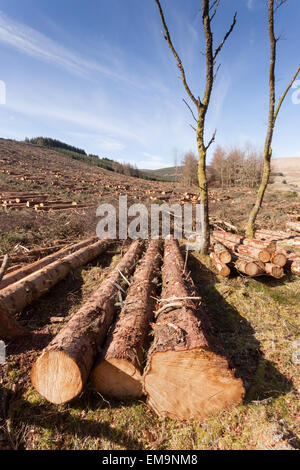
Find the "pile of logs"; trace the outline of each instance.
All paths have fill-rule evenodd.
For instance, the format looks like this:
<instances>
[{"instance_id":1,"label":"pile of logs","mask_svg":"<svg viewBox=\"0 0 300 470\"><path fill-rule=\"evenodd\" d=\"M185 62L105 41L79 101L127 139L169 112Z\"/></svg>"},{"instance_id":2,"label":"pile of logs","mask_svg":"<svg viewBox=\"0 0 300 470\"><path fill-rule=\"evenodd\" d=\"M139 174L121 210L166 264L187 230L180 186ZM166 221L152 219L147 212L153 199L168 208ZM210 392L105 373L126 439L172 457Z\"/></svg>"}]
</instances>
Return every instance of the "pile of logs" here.
<instances>
[{"instance_id":1,"label":"pile of logs","mask_svg":"<svg viewBox=\"0 0 300 470\"><path fill-rule=\"evenodd\" d=\"M259 240L251 238L247 238L227 232L219 230L215 230L212 235L213 247L213 251L210 255L214 266L221 275L228 276L233 265L238 271L251 277L265 275L269 275L278 279L284 276L284 272L283 268L287 262L287 258L284 252L277 250L276 243Z\"/></svg>"},{"instance_id":2,"label":"pile of logs","mask_svg":"<svg viewBox=\"0 0 300 470\"><path fill-rule=\"evenodd\" d=\"M160 416L167 416L179 419L204 419L212 414L241 403L245 392L241 379L235 377L235 371L230 369L216 338L211 335L207 319L193 288L192 281L184 274L184 263L177 241L170 237L165 242L162 275L162 296L158 299L158 275L161 263L160 244L158 240L152 240L137 269L136 264L142 255L142 242L134 241L120 262L89 299L72 317L34 363L31 373L31 381L36 390L50 402L60 404L68 402L80 394L87 380L95 390L107 396L121 398L147 396L149 406ZM120 293L120 282L123 278L128 286L127 296L120 313L116 316L116 302ZM152 336L150 327L153 327L154 339L149 348L149 341Z\"/></svg>"},{"instance_id":3,"label":"pile of logs","mask_svg":"<svg viewBox=\"0 0 300 470\"><path fill-rule=\"evenodd\" d=\"M0 194L0 203L4 209L11 209L18 210L33 207L36 211L41 212L50 211L56 211L78 209L84 209L90 207L90 205L83 203L78 203L74 201L50 200L50 194L44 194L32 192L10 191L2 191Z\"/></svg>"},{"instance_id":4,"label":"pile of logs","mask_svg":"<svg viewBox=\"0 0 300 470\"><path fill-rule=\"evenodd\" d=\"M212 235L212 250L210 254L212 263L220 275L230 276L232 266L239 272L252 277L267 275L280 279L284 276L284 268L286 265L291 267L291 272L298 275L300 274L300 256L283 249L278 249L277 246L279 240L286 242L292 243L296 246L299 237L288 238L288 233L284 232L275 232L264 230L260 230L256 232L256 238L248 238L224 231L219 230L215 230Z\"/></svg>"},{"instance_id":5,"label":"pile of logs","mask_svg":"<svg viewBox=\"0 0 300 470\"><path fill-rule=\"evenodd\" d=\"M11 337L24 334L24 330L14 319L15 314L21 311L28 305L38 298L67 276L70 271L86 264L96 258L108 248L109 244L107 240L98 240L94 237L77 244L67 247L34 263L21 268L5 275L0 284L0 337Z\"/></svg>"}]
</instances>

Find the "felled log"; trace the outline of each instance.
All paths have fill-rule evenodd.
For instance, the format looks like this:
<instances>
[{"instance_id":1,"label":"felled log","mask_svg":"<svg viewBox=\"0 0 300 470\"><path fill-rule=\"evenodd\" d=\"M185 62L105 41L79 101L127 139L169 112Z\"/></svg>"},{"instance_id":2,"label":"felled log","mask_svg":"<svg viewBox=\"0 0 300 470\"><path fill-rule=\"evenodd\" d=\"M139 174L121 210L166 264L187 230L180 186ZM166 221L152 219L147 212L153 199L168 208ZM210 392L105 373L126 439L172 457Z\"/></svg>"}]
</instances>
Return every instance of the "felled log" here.
<instances>
[{"instance_id":1,"label":"felled log","mask_svg":"<svg viewBox=\"0 0 300 470\"><path fill-rule=\"evenodd\" d=\"M241 258L237 258L235 262L235 266L238 271L251 277L254 277L259 276L265 274L265 272L264 265L259 264L259 262L255 262L254 260L250 260Z\"/></svg>"},{"instance_id":2,"label":"felled log","mask_svg":"<svg viewBox=\"0 0 300 470\"><path fill-rule=\"evenodd\" d=\"M90 378L92 387L102 394L119 398L138 397L142 396L142 366L144 358L144 347L153 317L153 311L155 303L154 296L157 285L157 276L161 261L159 240L152 240L140 266L136 271L127 294L126 301L113 329L108 336Z\"/></svg>"},{"instance_id":3,"label":"felled log","mask_svg":"<svg viewBox=\"0 0 300 470\"><path fill-rule=\"evenodd\" d=\"M226 277L230 275L230 269L225 263L221 261L220 257L217 253L213 252L211 252L210 255L211 261L214 267L215 267L219 274Z\"/></svg>"},{"instance_id":4,"label":"felled log","mask_svg":"<svg viewBox=\"0 0 300 470\"><path fill-rule=\"evenodd\" d=\"M3 338L8 339L13 338L19 336L24 336L29 334L29 332L18 324L16 320L12 317L4 310L0 308L0 339Z\"/></svg>"},{"instance_id":5,"label":"felled log","mask_svg":"<svg viewBox=\"0 0 300 470\"><path fill-rule=\"evenodd\" d=\"M232 260L232 256L230 252L228 250L222 243L218 242L214 242L213 245L213 249L222 263L227 264L231 262Z\"/></svg>"},{"instance_id":6,"label":"felled log","mask_svg":"<svg viewBox=\"0 0 300 470\"><path fill-rule=\"evenodd\" d=\"M13 314L20 311L32 302L37 299L60 281L65 278L70 271L86 264L91 261L105 251L109 244L107 240L102 240L76 251L62 258L55 261L43 268L8 286L0 291L0 307L8 313Z\"/></svg>"},{"instance_id":7,"label":"felled log","mask_svg":"<svg viewBox=\"0 0 300 470\"><path fill-rule=\"evenodd\" d=\"M255 248L259 250L266 251L267 251L272 254L276 251L276 243L267 241L256 240L255 238L250 238L244 237L234 234L217 230L213 232L213 236L214 236L221 240L221 239L228 240L237 244L238 245L243 245Z\"/></svg>"},{"instance_id":8,"label":"felled log","mask_svg":"<svg viewBox=\"0 0 300 470\"><path fill-rule=\"evenodd\" d=\"M285 254L284 253L280 251L276 251L271 257L271 262L275 265L280 266L278 267L283 267L285 266L287 262L287 258Z\"/></svg>"},{"instance_id":9,"label":"felled log","mask_svg":"<svg viewBox=\"0 0 300 470\"><path fill-rule=\"evenodd\" d=\"M287 239L291 237L291 234L287 232L281 231L274 231L270 230L260 229L255 232L255 238L258 239L267 240L265 241L272 240L278 240Z\"/></svg>"},{"instance_id":10,"label":"felled log","mask_svg":"<svg viewBox=\"0 0 300 470\"><path fill-rule=\"evenodd\" d=\"M230 370L227 361L220 353L220 349L216 338L209 337L205 327L208 320L205 313L201 307L197 309L195 303L191 298L193 291L183 273L184 269L184 264L177 242L171 237L165 241L164 262L162 271L163 285L161 301L162 306L157 312L157 320L154 326L154 340L148 354L148 361L144 376L144 389L147 395L149 407L160 416L167 416L179 419L203 419L214 413L241 402L244 395L244 390L242 381L234 376L234 371Z\"/></svg>"},{"instance_id":11,"label":"felled log","mask_svg":"<svg viewBox=\"0 0 300 470\"><path fill-rule=\"evenodd\" d=\"M294 231L299 232L300 232L300 223L296 222L289 222L286 224L287 228L288 228Z\"/></svg>"},{"instance_id":12,"label":"felled log","mask_svg":"<svg viewBox=\"0 0 300 470\"><path fill-rule=\"evenodd\" d=\"M140 241L135 241L113 271L103 282L81 309L77 311L41 355L34 364L31 374L31 381L36 390L49 401L56 404L66 403L78 395L82 391L100 347L105 339L107 332L113 320L119 288L118 284L123 275L128 276L134 269L142 251L142 245Z\"/></svg>"},{"instance_id":13,"label":"felled log","mask_svg":"<svg viewBox=\"0 0 300 470\"><path fill-rule=\"evenodd\" d=\"M18 281L50 264L56 260L61 258L73 252L91 244L96 242L97 237L92 237L73 245L68 245L62 249L56 252L29 265L25 266L14 272L5 276L0 283L0 289L3 289L8 286Z\"/></svg>"},{"instance_id":14,"label":"felled log","mask_svg":"<svg viewBox=\"0 0 300 470\"><path fill-rule=\"evenodd\" d=\"M9 265L9 256L6 254L3 259L0 269L0 281L1 281L5 274Z\"/></svg>"},{"instance_id":15,"label":"felled log","mask_svg":"<svg viewBox=\"0 0 300 470\"><path fill-rule=\"evenodd\" d=\"M271 275L271 276L276 278L279 279L283 277L284 276L284 272L283 268L272 263L266 263L265 265L265 269L266 273Z\"/></svg>"},{"instance_id":16,"label":"felled log","mask_svg":"<svg viewBox=\"0 0 300 470\"><path fill-rule=\"evenodd\" d=\"M271 254L264 248L256 248L252 246L242 245L243 244L238 244L233 240L233 236L234 237L239 237L230 233L230 237L232 239L228 240L227 237L221 236L217 233L213 232L213 236L223 244L230 249L235 253L238 253L244 256L252 258L264 262L269 262L271 258Z\"/></svg>"}]
</instances>

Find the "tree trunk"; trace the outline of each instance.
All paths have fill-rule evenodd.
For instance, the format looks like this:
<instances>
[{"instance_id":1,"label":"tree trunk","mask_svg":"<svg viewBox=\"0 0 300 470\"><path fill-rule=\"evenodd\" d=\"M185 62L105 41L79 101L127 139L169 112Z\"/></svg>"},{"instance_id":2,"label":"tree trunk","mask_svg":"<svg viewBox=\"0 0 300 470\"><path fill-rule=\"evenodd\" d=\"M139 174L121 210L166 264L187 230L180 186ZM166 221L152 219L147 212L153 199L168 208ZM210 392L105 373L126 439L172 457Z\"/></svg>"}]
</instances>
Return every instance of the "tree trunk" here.
<instances>
[{"instance_id":1,"label":"tree trunk","mask_svg":"<svg viewBox=\"0 0 300 470\"><path fill-rule=\"evenodd\" d=\"M177 243L172 237L165 241L164 263L162 271L163 285L161 302L163 306L160 310L154 328L155 338L148 355L148 361L144 376L144 389L148 396L148 405L160 416L167 416L178 419L203 419L214 413L231 406L240 403L244 395L244 388L240 379L235 378L234 371L229 369L227 360L220 353L220 348L216 339L210 336L207 329L208 319L202 308L197 309L195 303L190 298L193 293L190 285L184 275L184 263Z\"/></svg>"},{"instance_id":2,"label":"tree trunk","mask_svg":"<svg viewBox=\"0 0 300 470\"><path fill-rule=\"evenodd\" d=\"M140 266L136 271L127 294L125 304L115 325L108 337L96 365L91 374L91 385L99 392L104 395L120 398L137 397L142 396L142 366L144 358L144 349L151 322L153 321L153 311L155 303L154 295L156 291L158 279L157 278L161 260L159 240L152 240Z\"/></svg>"},{"instance_id":3,"label":"tree trunk","mask_svg":"<svg viewBox=\"0 0 300 470\"><path fill-rule=\"evenodd\" d=\"M117 284L122 278L122 274L127 277L133 271L142 252L142 242L135 241L116 267L104 281L80 310L76 312L70 320L48 346L34 364L31 374L31 381L36 390L49 401L55 404L61 404L69 401L80 394L87 379L99 349L113 320L119 288Z\"/></svg>"},{"instance_id":4,"label":"tree trunk","mask_svg":"<svg viewBox=\"0 0 300 470\"><path fill-rule=\"evenodd\" d=\"M9 314L13 314L20 311L32 302L37 299L60 281L65 278L70 271L88 263L94 259L106 250L109 244L106 240L102 240L62 258L20 280L0 291L0 307Z\"/></svg>"},{"instance_id":5,"label":"tree trunk","mask_svg":"<svg viewBox=\"0 0 300 470\"><path fill-rule=\"evenodd\" d=\"M18 281L52 263L58 259L60 259L67 255L96 242L97 237L92 237L86 240L85 240L73 245L69 245L60 250L29 265L25 266L21 268L17 271L9 274L5 276L0 283L0 289L3 289L8 286Z\"/></svg>"}]
</instances>

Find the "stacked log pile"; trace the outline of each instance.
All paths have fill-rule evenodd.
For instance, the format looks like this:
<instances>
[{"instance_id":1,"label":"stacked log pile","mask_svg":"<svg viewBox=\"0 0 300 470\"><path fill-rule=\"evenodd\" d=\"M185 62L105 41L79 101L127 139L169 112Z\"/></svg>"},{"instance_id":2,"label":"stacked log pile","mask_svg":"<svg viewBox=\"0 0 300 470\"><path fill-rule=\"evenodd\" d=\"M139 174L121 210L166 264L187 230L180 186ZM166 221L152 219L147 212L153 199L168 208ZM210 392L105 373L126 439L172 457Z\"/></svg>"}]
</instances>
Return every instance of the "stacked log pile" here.
<instances>
[{"instance_id":1,"label":"stacked log pile","mask_svg":"<svg viewBox=\"0 0 300 470\"><path fill-rule=\"evenodd\" d=\"M255 237L259 239L276 241L277 244L288 245L292 245L296 247L300 246L300 237L296 235L297 232L290 233L288 232L264 230L260 230L256 232ZM300 276L300 255L287 250L281 249L281 254L286 257L287 263L290 267L292 273ZM293 225L295 224L291 222L286 225L294 231L299 224Z\"/></svg>"},{"instance_id":2,"label":"stacked log pile","mask_svg":"<svg viewBox=\"0 0 300 470\"><path fill-rule=\"evenodd\" d=\"M37 299L60 281L66 277L70 271L88 263L97 257L107 249L109 245L108 240L100 240L95 243L89 244L61 258L56 259L54 254L49 256L54 256L51 263L39 269L43 264L43 260L28 268L30 273L24 269L23 273L25 272L24 277L20 278L20 273L13 272L4 277L2 281L14 279L14 282L10 283L0 290L0 337L6 337L13 336L15 322L13 318L14 314L21 311L28 305Z\"/></svg>"},{"instance_id":3,"label":"stacked log pile","mask_svg":"<svg viewBox=\"0 0 300 470\"><path fill-rule=\"evenodd\" d=\"M78 203L74 201L64 201L59 199L55 200L51 200L49 194L43 194L34 192L2 191L0 194L0 202L3 208L7 209L11 209L20 210L26 208L34 208L37 212L54 211L81 209L85 209L92 206L90 204L82 203Z\"/></svg>"},{"instance_id":4,"label":"stacked log pile","mask_svg":"<svg viewBox=\"0 0 300 470\"><path fill-rule=\"evenodd\" d=\"M234 267L240 272L249 276L254 277L264 275L269 275L278 279L284 276L284 272L283 268L287 262L287 258L284 252L277 250L276 243L269 241L265 241L251 238L247 238L227 232L219 230L215 230L212 235L213 246L213 251L210 255L212 260L212 263L220 274L227 276L230 274L230 267L228 264L232 265L231 261L233 260ZM224 253L228 252L227 263Z\"/></svg>"}]
</instances>

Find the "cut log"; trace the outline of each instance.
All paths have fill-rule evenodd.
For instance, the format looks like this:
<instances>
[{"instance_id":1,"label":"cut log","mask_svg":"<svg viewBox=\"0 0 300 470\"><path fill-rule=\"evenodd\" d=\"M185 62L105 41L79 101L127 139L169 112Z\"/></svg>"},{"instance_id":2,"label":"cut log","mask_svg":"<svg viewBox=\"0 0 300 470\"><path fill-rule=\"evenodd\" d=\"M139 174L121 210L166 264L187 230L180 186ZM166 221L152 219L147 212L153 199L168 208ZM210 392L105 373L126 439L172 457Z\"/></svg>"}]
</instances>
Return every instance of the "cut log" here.
<instances>
[{"instance_id":1,"label":"cut log","mask_svg":"<svg viewBox=\"0 0 300 470\"><path fill-rule=\"evenodd\" d=\"M5 274L8 268L9 264L9 256L6 254L3 259L2 264L0 268L0 281L1 281Z\"/></svg>"},{"instance_id":2,"label":"cut log","mask_svg":"<svg viewBox=\"0 0 300 470\"><path fill-rule=\"evenodd\" d=\"M232 256L231 254L225 246L219 242L215 242L214 244L213 242L213 249L214 251L217 255L222 263L227 264L231 262L232 260Z\"/></svg>"},{"instance_id":3,"label":"cut log","mask_svg":"<svg viewBox=\"0 0 300 470\"><path fill-rule=\"evenodd\" d=\"M235 263L235 266L238 271L251 277L259 276L265 274L265 270L263 269L261 265L254 261L250 261L245 259L237 259Z\"/></svg>"},{"instance_id":4,"label":"cut log","mask_svg":"<svg viewBox=\"0 0 300 470\"><path fill-rule=\"evenodd\" d=\"M243 245L241 244L237 244L236 241L233 241L233 238L238 236L231 234L230 235L231 240L229 240L215 231L213 233L213 237L218 240L228 248L234 252L242 255L248 257L261 261L265 263L270 261L272 255L264 248L256 248L252 246Z\"/></svg>"},{"instance_id":5,"label":"cut log","mask_svg":"<svg viewBox=\"0 0 300 470\"><path fill-rule=\"evenodd\" d=\"M271 254L275 253L276 249L276 243L274 242L267 241L257 240L254 238L244 238L242 241L244 245L249 246L251 246L258 249L263 249L267 251Z\"/></svg>"},{"instance_id":6,"label":"cut log","mask_svg":"<svg viewBox=\"0 0 300 470\"><path fill-rule=\"evenodd\" d=\"M23 267L16 271L5 276L0 283L0 289L3 289L12 284L39 270L44 267L61 258L80 249L92 244L96 242L97 237L92 237L80 242L73 245L68 245L59 251L39 260L29 265Z\"/></svg>"},{"instance_id":7,"label":"cut log","mask_svg":"<svg viewBox=\"0 0 300 470\"><path fill-rule=\"evenodd\" d=\"M294 231L299 232L300 232L300 223L294 222L289 222L286 224L287 228L288 228Z\"/></svg>"},{"instance_id":8,"label":"cut log","mask_svg":"<svg viewBox=\"0 0 300 470\"><path fill-rule=\"evenodd\" d=\"M94 259L106 250L109 245L107 240L101 240L89 246L85 247L51 263L47 266L6 287L0 291L0 307L8 313L13 314L20 311L25 307L37 299L60 281L65 278L70 271L86 264Z\"/></svg>"},{"instance_id":9,"label":"cut log","mask_svg":"<svg viewBox=\"0 0 300 470\"><path fill-rule=\"evenodd\" d=\"M266 263L265 265L265 269L266 273L267 273L273 277L277 278L278 279L282 278L284 276L284 272L283 268L272 263Z\"/></svg>"},{"instance_id":10,"label":"cut log","mask_svg":"<svg viewBox=\"0 0 300 470\"><path fill-rule=\"evenodd\" d=\"M0 307L0 338L7 339L13 338L19 336L24 336L29 334L28 330L27 330L22 327L16 322L14 318L13 318L3 310Z\"/></svg>"},{"instance_id":11,"label":"cut log","mask_svg":"<svg viewBox=\"0 0 300 470\"><path fill-rule=\"evenodd\" d=\"M142 396L142 366L144 359L144 350L147 337L153 317L153 311L155 303L154 297L158 281L157 276L161 262L160 247L160 240L152 240L140 266L136 271L127 295L125 303L113 329L107 338L104 346L90 377L93 388L104 395L120 398L138 397Z\"/></svg>"},{"instance_id":12,"label":"cut log","mask_svg":"<svg viewBox=\"0 0 300 470\"><path fill-rule=\"evenodd\" d=\"M216 339L207 334L206 326L209 320L201 307L197 307L191 298L193 292L187 278L183 278L184 264L177 242L171 237L165 241L164 262L162 271L163 285L161 303L163 307L158 310L159 313L154 328L154 341L149 351L147 365L144 376L144 389L147 395L149 407L160 416L167 416L177 419L185 420L192 419L204 419L216 412L240 403L244 395L244 390L242 381L234 376L234 371L229 369L228 362L220 353L221 349Z\"/></svg>"},{"instance_id":13,"label":"cut log","mask_svg":"<svg viewBox=\"0 0 300 470\"><path fill-rule=\"evenodd\" d=\"M34 364L31 374L31 381L36 390L49 401L55 404L61 404L69 401L80 394L91 370L94 361L113 320L119 288L118 282L122 279L122 275L127 276L131 274L142 252L142 242L135 241L116 267L79 311L78 310L44 351Z\"/></svg>"},{"instance_id":14,"label":"cut log","mask_svg":"<svg viewBox=\"0 0 300 470\"><path fill-rule=\"evenodd\" d=\"M226 264L222 262L220 258L215 252L211 252L210 255L211 261L214 267L215 267L219 274L226 277L230 275L230 269Z\"/></svg>"},{"instance_id":15,"label":"cut log","mask_svg":"<svg viewBox=\"0 0 300 470\"><path fill-rule=\"evenodd\" d=\"M285 254L283 252L277 251L272 255L271 260L271 262L275 265L280 266L278 267L283 267L285 266L287 262L287 258Z\"/></svg>"},{"instance_id":16,"label":"cut log","mask_svg":"<svg viewBox=\"0 0 300 470\"><path fill-rule=\"evenodd\" d=\"M291 272L299 276L300 276L300 256L299 258L294 260L292 263L291 268Z\"/></svg>"},{"instance_id":17,"label":"cut log","mask_svg":"<svg viewBox=\"0 0 300 470\"><path fill-rule=\"evenodd\" d=\"M265 249L253 248L255 247L243 245L238 245L237 248L238 253L250 257L254 259L256 259L265 263L269 262L271 258L271 254Z\"/></svg>"}]
</instances>

